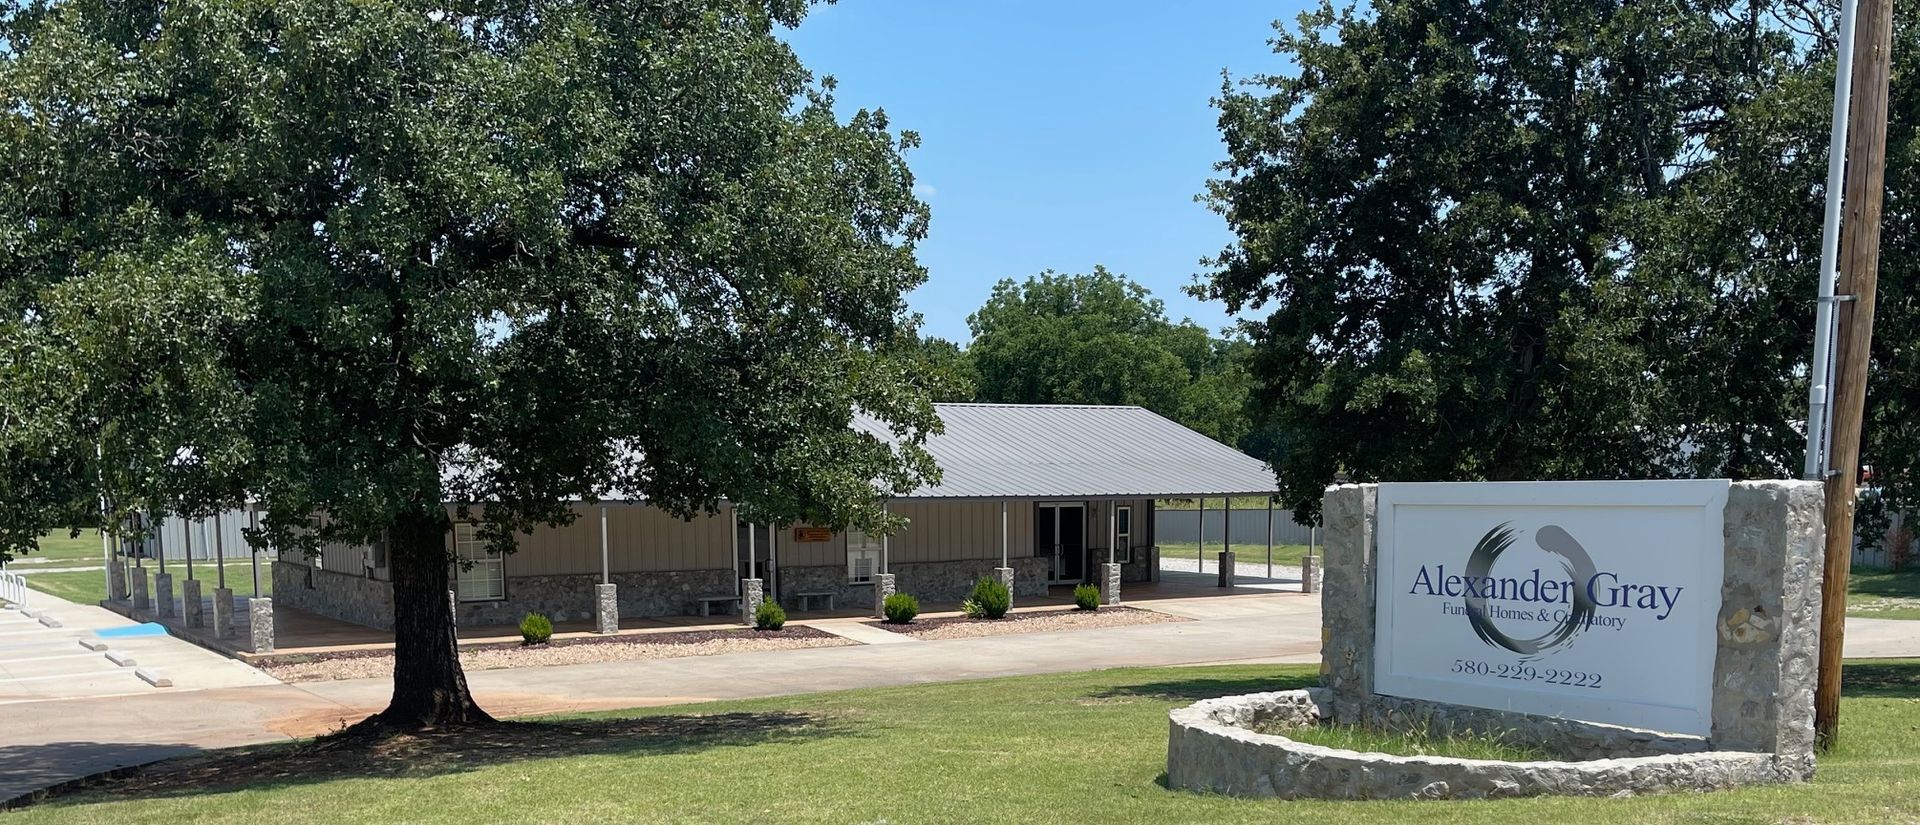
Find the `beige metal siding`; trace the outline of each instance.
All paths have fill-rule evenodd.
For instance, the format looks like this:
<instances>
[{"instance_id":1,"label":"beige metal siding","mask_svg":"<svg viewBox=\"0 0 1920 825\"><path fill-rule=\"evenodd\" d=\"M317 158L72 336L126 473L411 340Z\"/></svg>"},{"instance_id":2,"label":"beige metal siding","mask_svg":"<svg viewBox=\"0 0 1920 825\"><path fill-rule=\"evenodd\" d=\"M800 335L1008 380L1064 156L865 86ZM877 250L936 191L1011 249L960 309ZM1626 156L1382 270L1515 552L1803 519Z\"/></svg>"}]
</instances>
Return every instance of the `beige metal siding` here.
<instances>
[{"instance_id":1,"label":"beige metal siding","mask_svg":"<svg viewBox=\"0 0 1920 825\"><path fill-rule=\"evenodd\" d=\"M1001 502L996 500L934 501L914 500L893 503L892 511L909 519L909 525L892 539L889 555L891 563L999 559L1002 549ZM1011 558L1032 556L1034 502L1016 500L1007 503L1007 554Z\"/></svg>"},{"instance_id":2,"label":"beige metal siding","mask_svg":"<svg viewBox=\"0 0 1920 825\"><path fill-rule=\"evenodd\" d=\"M640 504L607 504L608 563L614 572L641 572L732 568L728 515L683 521L660 509ZM518 548L505 564L509 576L597 574L601 571L599 506L580 506L578 520L560 528L536 528L531 535L517 536Z\"/></svg>"}]
</instances>

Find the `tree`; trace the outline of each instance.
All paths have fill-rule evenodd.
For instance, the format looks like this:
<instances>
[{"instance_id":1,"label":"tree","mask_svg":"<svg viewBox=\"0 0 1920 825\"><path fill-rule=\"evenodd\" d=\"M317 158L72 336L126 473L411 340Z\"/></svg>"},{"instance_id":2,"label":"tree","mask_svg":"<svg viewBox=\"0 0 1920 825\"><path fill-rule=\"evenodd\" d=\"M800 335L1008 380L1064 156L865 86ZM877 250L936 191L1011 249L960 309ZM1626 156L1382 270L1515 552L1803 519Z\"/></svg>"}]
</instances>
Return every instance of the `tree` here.
<instances>
[{"instance_id":1,"label":"tree","mask_svg":"<svg viewBox=\"0 0 1920 825\"><path fill-rule=\"evenodd\" d=\"M829 81L815 82L773 30L801 22L800 0L677 2L181 2L137 4L63 0L0 9L0 223L0 488L25 502L0 507L0 534L18 546L52 525L120 527L130 512L199 514L249 498L265 513L254 543L310 552L322 542L385 540L391 552L396 627L393 701L368 727L462 724L488 719L471 701L455 652L447 593L451 519L473 519L494 547L510 552L516 534L573 518L565 500L622 491L687 518L733 501L747 518L892 528L877 501L938 475L921 442L938 423L908 352L916 336L901 296L925 278L912 253L928 219L901 154L918 141L877 111L836 118ZM854 432L856 409L892 423L895 444Z\"/></svg>"},{"instance_id":2,"label":"tree","mask_svg":"<svg viewBox=\"0 0 1920 825\"><path fill-rule=\"evenodd\" d=\"M1163 304L1140 285L1097 265L1089 275L1067 275L1047 271L1022 283L1003 279L985 304L967 320L975 338L967 351L977 375L977 397L1000 403L1139 405L1178 421L1226 443L1235 443L1247 430L1245 412L1246 376L1240 362L1246 351L1232 342L1217 341L1192 321L1169 322Z\"/></svg>"},{"instance_id":3,"label":"tree","mask_svg":"<svg viewBox=\"0 0 1920 825\"><path fill-rule=\"evenodd\" d=\"M1813 9L1760 1L1650 6L1634 1L1531 4L1395 0L1361 14L1324 5L1274 42L1299 70L1226 86L1217 102L1229 154L1207 196L1238 237L1215 261L1200 294L1267 315L1247 327L1255 346L1256 405L1286 437L1276 448L1286 498L1301 516L1316 510L1322 486L1335 478L1414 480L1797 474L1826 130L1832 52Z\"/></svg>"},{"instance_id":4,"label":"tree","mask_svg":"<svg viewBox=\"0 0 1920 825\"><path fill-rule=\"evenodd\" d=\"M967 351L956 343L937 337L920 338L914 355L923 374L931 385L937 387L933 391L936 402L966 402L975 400L978 377Z\"/></svg>"}]
</instances>

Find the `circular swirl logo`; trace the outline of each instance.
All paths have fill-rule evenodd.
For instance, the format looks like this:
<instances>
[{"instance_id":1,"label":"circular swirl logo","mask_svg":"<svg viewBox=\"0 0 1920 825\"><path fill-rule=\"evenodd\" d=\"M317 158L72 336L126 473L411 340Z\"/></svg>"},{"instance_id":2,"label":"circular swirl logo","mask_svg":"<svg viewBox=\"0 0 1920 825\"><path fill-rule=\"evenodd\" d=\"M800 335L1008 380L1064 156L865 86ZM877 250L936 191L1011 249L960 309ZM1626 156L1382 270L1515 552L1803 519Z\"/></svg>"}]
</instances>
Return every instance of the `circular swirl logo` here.
<instances>
[{"instance_id":1,"label":"circular swirl logo","mask_svg":"<svg viewBox=\"0 0 1920 825\"><path fill-rule=\"evenodd\" d=\"M1484 594L1470 592L1462 598L1469 621L1476 635L1484 642L1525 656L1537 656L1568 644L1591 623L1596 606L1585 587L1575 587L1572 594L1570 611L1552 630L1534 638L1514 638L1498 628L1488 616ZM1555 525L1545 525L1534 532L1534 541L1540 549L1559 558L1573 582L1589 582L1596 574L1596 569L1587 551L1564 529ZM1506 522L1491 530L1477 543L1469 558L1466 572L1469 577L1490 577L1494 564L1514 543L1517 533Z\"/></svg>"}]
</instances>

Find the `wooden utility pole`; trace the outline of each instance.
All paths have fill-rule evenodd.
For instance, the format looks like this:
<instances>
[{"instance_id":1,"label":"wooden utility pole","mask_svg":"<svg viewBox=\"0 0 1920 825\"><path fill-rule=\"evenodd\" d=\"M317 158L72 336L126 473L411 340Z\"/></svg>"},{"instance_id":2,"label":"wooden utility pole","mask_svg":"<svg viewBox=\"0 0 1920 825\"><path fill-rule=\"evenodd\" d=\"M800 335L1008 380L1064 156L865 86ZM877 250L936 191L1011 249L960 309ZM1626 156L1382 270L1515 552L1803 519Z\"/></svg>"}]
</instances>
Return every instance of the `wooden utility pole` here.
<instances>
[{"instance_id":1,"label":"wooden utility pole","mask_svg":"<svg viewBox=\"0 0 1920 825\"><path fill-rule=\"evenodd\" d=\"M1829 452L1831 463L1825 486L1825 548L1818 677L1815 701L1815 727L1820 747L1832 747L1837 737L1847 585L1852 553L1860 444L1875 303L1886 148L1892 19L1892 0L1860 0L1857 22L1848 141L1842 245L1837 286L1834 398Z\"/></svg>"}]
</instances>

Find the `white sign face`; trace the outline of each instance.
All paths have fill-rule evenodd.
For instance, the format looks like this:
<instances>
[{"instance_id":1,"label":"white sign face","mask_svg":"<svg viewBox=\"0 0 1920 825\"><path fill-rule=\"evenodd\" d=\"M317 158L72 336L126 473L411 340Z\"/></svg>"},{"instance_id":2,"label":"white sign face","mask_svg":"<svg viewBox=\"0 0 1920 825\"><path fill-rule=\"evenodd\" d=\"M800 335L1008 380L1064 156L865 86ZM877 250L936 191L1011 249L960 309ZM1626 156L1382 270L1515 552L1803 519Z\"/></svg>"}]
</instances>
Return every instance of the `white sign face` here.
<instances>
[{"instance_id":1,"label":"white sign face","mask_svg":"<svg viewBox=\"0 0 1920 825\"><path fill-rule=\"evenodd\" d=\"M1391 484L1379 484L1375 691L1383 694L1696 735L1708 734L1717 618L1723 574L1723 522L1727 480Z\"/></svg>"}]
</instances>

